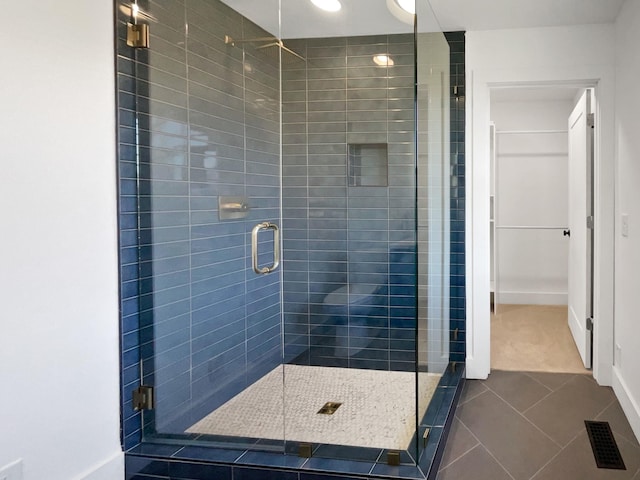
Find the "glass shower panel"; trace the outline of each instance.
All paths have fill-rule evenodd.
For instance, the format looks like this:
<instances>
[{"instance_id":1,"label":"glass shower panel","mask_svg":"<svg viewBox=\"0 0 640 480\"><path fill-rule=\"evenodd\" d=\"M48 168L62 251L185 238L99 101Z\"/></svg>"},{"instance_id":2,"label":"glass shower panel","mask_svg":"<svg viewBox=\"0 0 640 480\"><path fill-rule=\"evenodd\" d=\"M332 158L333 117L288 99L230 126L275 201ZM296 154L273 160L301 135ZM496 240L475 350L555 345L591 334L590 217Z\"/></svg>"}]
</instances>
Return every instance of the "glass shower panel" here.
<instances>
[{"instance_id":1,"label":"glass shower panel","mask_svg":"<svg viewBox=\"0 0 640 480\"><path fill-rule=\"evenodd\" d=\"M280 50L274 43L278 32L269 32L218 0L172 0L139 3L140 16L150 24L150 50L137 50L135 81L137 85L137 130L131 133L138 141L141 303L143 384L154 386L155 409L144 414L145 437L187 436L213 441L225 439L225 445L252 444L258 440L253 430L237 426L238 415L228 415L230 401L264 376L276 377L273 394L280 397L262 415L274 418L272 436L283 441L282 387L281 270L263 274L277 264L280 217ZM278 24L278 1L260 1L265 24ZM253 426L245 417L240 423Z\"/></svg>"},{"instance_id":2,"label":"glass shower panel","mask_svg":"<svg viewBox=\"0 0 640 480\"><path fill-rule=\"evenodd\" d=\"M442 373L449 363L449 290L450 184L450 74L449 45L442 33L418 33L418 110L418 212L419 262L419 288L418 292L419 320L419 364L422 371Z\"/></svg>"},{"instance_id":3,"label":"glass shower panel","mask_svg":"<svg viewBox=\"0 0 640 480\"><path fill-rule=\"evenodd\" d=\"M448 42L442 33L425 33L419 31L429 26L421 24L419 15L417 41L417 127L418 149L417 160L418 172L417 217L418 239L418 406L420 424L419 429L420 445L426 447L430 435L436 430L443 430L447 417L444 387L438 386L440 378L449 365L450 324L449 320L450 236L450 154L450 104L451 100L450 73L450 54ZM428 414L424 415L428 406Z\"/></svg>"},{"instance_id":4,"label":"glass shower panel","mask_svg":"<svg viewBox=\"0 0 640 480\"><path fill-rule=\"evenodd\" d=\"M351 447L369 447L375 460L382 450L407 451L416 432L416 289L417 285L415 207L415 45L413 15L406 24L394 17L384 0L368 1L369 17L356 16L345 1L342 10L331 14L320 10L310 2L282 2L282 33L285 45L300 55L282 63L283 140L283 208L285 407L287 441L313 443L314 456L352 456ZM337 407L332 414L322 413L325 405Z\"/></svg>"}]
</instances>

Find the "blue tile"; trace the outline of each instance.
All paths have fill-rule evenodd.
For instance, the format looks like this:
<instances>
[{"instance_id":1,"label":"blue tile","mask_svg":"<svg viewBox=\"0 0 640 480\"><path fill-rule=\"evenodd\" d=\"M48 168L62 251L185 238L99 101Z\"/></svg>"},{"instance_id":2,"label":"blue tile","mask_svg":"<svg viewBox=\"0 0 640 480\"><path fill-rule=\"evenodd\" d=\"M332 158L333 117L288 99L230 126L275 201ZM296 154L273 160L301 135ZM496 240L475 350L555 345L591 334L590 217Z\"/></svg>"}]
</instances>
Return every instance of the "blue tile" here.
<instances>
[{"instance_id":1,"label":"blue tile","mask_svg":"<svg viewBox=\"0 0 640 480\"><path fill-rule=\"evenodd\" d=\"M164 460L160 460L130 455L125 455L125 467L127 475L140 474L146 475L167 476L169 475L169 462Z\"/></svg>"},{"instance_id":2,"label":"blue tile","mask_svg":"<svg viewBox=\"0 0 640 480\"><path fill-rule=\"evenodd\" d=\"M466 358L466 354L464 353L451 353L450 356L450 361L454 361L459 363L463 363L464 362Z\"/></svg>"},{"instance_id":3,"label":"blue tile","mask_svg":"<svg viewBox=\"0 0 640 480\"><path fill-rule=\"evenodd\" d=\"M358 474L366 474L370 472L374 464L373 462L363 462L335 459L329 459L312 457L301 467L306 470L314 470L345 473Z\"/></svg>"},{"instance_id":4,"label":"blue tile","mask_svg":"<svg viewBox=\"0 0 640 480\"><path fill-rule=\"evenodd\" d=\"M436 420L441 409L443 404L444 398L444 388L436 388L433 395L426 412L423 418L419 424L427 426L432 426L437 425Z\"/></svg>"},{"instance_id":5,"label":"blue tile","mask_svg":"<svg viewBox=\"0 0 640 480\"><path fill-rule=\"evenodd\" d=\"M333 474L317 473L309 473L301 471L299 475L299 480L360 480L365 479L370 477L368 477Z\"/></svg>"},{"instance_id":6,"label":"blue tile","mask_svg":"<svg viewBox=\"0 0 640 480\"><path fill-rule=\"evenodd\" d=\"M419 479L423 480L425 478L421 470L417 467L404 465L396 466L391 466L384 464L376 464L371 473L377 475L400 479Z\"/></svg>"},{"instance_id":7,"label":"blue tile","mask_svg":"<svg viewBox=\"0 0 640 480\"><path fill-rule=\"evenodd\" d=\"M298 456L290 455L284 455L279 453L275 453L255 451L248 451L239 459L237 463L245 465L253 465L268 466L286 468L300 468L307 458L302 458Z\"/></svg>"},{"instance_id":8,"label":"blue tile","mask_svg":"<svg viewBox=\"0 0 640 480\"><path fill-rule=\"evenodd\" d=\"M244 453L244 450L239 450L215 448L192 446L187 446L174 453L173 458L184 460L197 460L226 463L232 463Z\"/></svg>"},{"instance_id":9,"label":"blue tile","mask_svg":"<svg viewBox=\"0 0 640 480\"><path fill-rule=\"evenodd\" d=\"M172 480L209 480L213 479L220 480L232 480L232 466L212 465L201 463L195 463L179 461L171 461L169 464L169 473Z\"/></svg>"},{"instance_id":10,"label":"blue tile","mask_svg":"<svg viewBox=\"0 0 640 480\"><path fill-rule=\"evenodd\" d=\"M339 445L319 445L313 452L313 457L316 458L322 457L323 458L340 459L373 463L377 461L381 454L381 450L379 449L358 447Z\"/></svg>"},{"instance_id":11,"label":"blue tile","mask_svg":"<svg viewBox=\"0 0 640 480\"><path fill-rule=\"evenodd\" d=\"M256 468L233 466L233 480L298 480L298 473L292 471L272 470L264 468Z\"/></svg>"},{"instance_id":12,"label":"blue tile","mask_svg":"<svg viewBox=\"0 0 640 480\"><path fill-rule=\"evenodd\" d=\"M422 451L419 464L423 472L430 478L432 478L431 474L438 471L440 461L446 445L446 439L444 435L444 429L439 427L432 427L430 431L426 448Z\"/></svg>"},{"instance_id":13,"label":"blue tile","mask_svg":"<svg viewBox=\"0 0 640 480\"><path fill-rule=\"evenodd\" d=\"M170 480L169 477L161 476L150 476L142 474L134 474L132 475L127 475L125 476L125 480Z\"/></svg>"},{"instance_id":14,"label":"blue tile","mask_svg":"<svg viewBox=\"0 0 640 480\"><path fill-rule=\"evenodd\" d=\"M159 457L170 457L184 447L179 446L147 443L137 446L126 452L126 458L137 456Z\"/></svg>"},{"instance_id":15,"label":"blue tile","mask_svg":"<svg viewBox=\"0 0 640 480\"><path fill-rule=\"evenodd\" d=\"M133 432L122 432L126 433L124 438L123 445L124 450L128 450L135 447L141 443L142 437L141 431L139 430Z\"/></svg>"}]
</instances>

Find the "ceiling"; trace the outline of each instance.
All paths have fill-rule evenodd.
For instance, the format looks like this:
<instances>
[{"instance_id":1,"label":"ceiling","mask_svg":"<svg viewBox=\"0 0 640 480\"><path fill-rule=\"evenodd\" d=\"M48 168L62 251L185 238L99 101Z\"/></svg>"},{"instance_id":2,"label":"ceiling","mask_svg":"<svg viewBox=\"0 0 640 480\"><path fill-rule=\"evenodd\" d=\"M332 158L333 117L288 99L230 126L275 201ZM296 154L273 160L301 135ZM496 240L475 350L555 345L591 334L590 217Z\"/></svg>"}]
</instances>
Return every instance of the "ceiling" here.
<instances>
[{"instance_id":1,"label":"ceiling","mask_svg":"<svg viewBox=\"0 0 640 480\"><path fill-rule=\"evenodd\" d=\"M614 22L625 0L428 0L431 4L444 31L468 30L487 30L588 24L607 23Z\"/></svg>"},{"instance_id":2,"label":"ceiling","mask_svg":"<svg viewBox=\"0 0 640 480\"><path fill-rule=\"evenodd\" d=\"M419 31L469 31L605 23L613 23L625 0L417 0ZM412 26L399 20L391 14L387 6L387 0L341 0L343 7L338 13L325 12L312 5L309 0L223 0L226 4L280 38L298 38L352 36L377 34L408 33L412 31ZM281 30L279 26L278 8L281 3Z\"/></svg>"}]
</instances>

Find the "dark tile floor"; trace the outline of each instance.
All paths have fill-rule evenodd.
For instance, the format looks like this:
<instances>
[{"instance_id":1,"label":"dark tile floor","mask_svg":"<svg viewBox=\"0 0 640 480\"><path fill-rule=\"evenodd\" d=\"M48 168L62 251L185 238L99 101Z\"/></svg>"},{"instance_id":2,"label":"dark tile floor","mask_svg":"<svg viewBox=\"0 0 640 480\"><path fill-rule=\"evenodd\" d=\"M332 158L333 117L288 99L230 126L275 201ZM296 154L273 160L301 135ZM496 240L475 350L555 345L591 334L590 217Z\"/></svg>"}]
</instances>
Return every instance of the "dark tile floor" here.
<instances>
[{"instance_id":1,"label":"dark tile floor","mask_svg":"<svg viewBox=\"0 0 640 480\"><path fill-rule=\"evenodd\" d=\"M598 386L590 375L493 371L486 381L468 380L463 391L438 474L438 480L582 480L617 479L640 480L640 447L611 389ZM626 466L627 470L597 469L583 420L609 421Z\"/></svg>"}]
</instances>

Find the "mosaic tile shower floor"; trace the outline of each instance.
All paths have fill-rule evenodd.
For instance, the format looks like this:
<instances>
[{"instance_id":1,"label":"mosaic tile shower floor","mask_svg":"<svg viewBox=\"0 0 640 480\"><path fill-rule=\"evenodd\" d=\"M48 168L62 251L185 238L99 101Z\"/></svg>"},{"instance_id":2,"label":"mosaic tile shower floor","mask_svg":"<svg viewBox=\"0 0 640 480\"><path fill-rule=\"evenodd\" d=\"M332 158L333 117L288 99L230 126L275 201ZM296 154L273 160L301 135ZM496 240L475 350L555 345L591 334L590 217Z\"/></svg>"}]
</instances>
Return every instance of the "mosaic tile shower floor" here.
<instances>
[{"instance_id":1,"label":"mosaic tile shower floor","mask_svg":"<svg viewBox=\"0 0 640 480\"><path fill-rule=\"evenodd\" d=\"M415 431L415 373L291 365L284 365L277 368L186 430L190 433L243 436L293 441L403 450L407 448ZM419 417L423 417L440 379L440 374L422 373L419 376L420 388ZM327 402L338 402L343 403L332 416L316 413Z\"/></svg>"}]
</instances>

